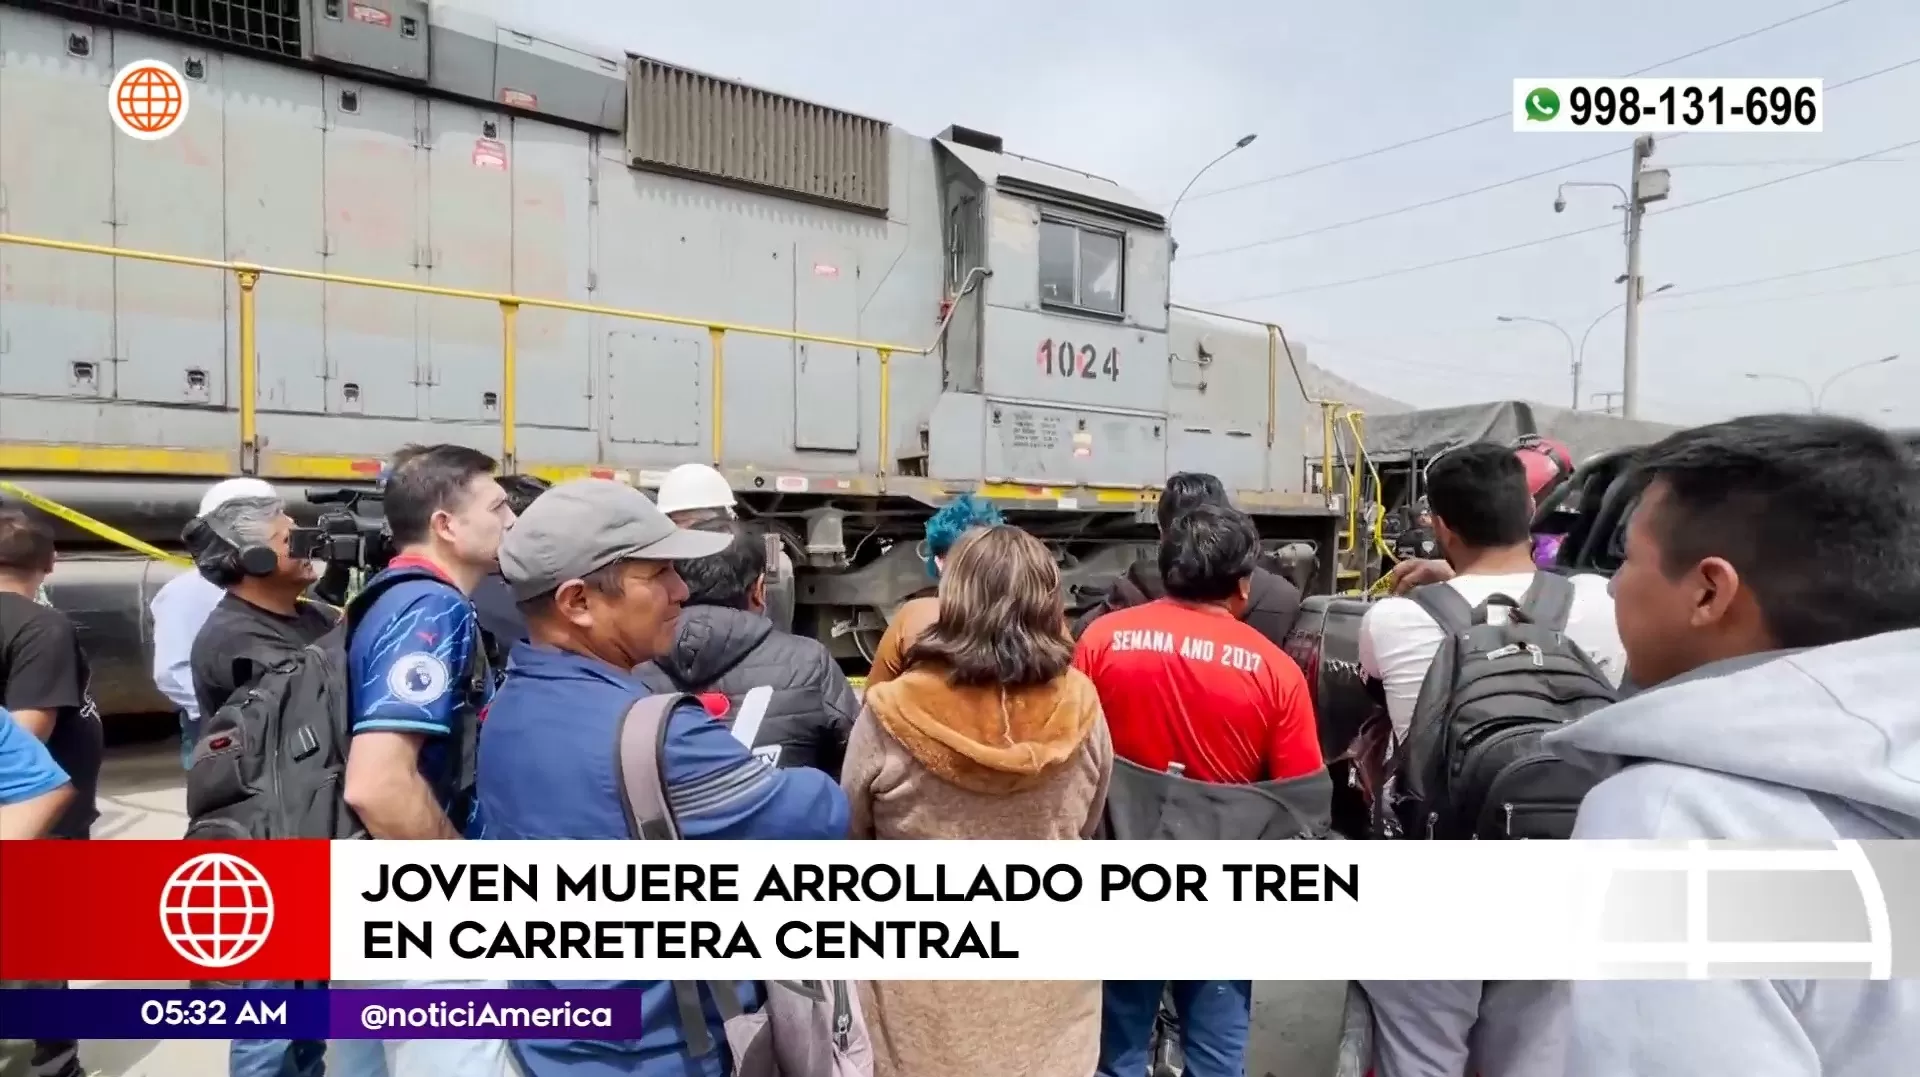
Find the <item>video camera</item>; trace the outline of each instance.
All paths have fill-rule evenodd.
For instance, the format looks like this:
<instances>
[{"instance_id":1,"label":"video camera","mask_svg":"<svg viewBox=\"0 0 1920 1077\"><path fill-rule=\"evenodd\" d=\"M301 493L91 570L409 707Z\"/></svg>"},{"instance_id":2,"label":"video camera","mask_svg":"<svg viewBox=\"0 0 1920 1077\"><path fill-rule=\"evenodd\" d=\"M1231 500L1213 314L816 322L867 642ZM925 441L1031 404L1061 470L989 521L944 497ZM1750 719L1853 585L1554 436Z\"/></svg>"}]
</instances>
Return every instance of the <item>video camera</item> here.
<instances>
[{"instance_id":1,"label":"video camera","mask_svg":"<svg viewBox=\"0 0 1920 1077\"><path fill-rule=\"evenodd\" d=\"M296 527L289 540L293 557L322 560L330 566L372 573L383 569L395 554L383 512L376 516L370 511L380 508L381 492L342 488L309 488L304 492L307 503L323 507L313 527Z\"/></svg>"}]
</instances>

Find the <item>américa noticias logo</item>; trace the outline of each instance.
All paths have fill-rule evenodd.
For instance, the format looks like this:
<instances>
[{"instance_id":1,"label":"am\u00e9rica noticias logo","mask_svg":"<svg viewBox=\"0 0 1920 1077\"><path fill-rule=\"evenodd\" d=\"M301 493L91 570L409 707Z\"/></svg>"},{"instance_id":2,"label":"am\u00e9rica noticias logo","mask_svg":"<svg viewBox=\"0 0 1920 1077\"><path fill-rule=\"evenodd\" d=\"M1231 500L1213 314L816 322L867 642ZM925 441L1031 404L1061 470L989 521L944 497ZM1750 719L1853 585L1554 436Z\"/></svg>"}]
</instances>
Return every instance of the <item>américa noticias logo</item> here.
<instances>
[{"instance_id":1,"label":"am\u00e9rica noticias logo","mask_svg":"<svg viewBox=\"0 0 1920 1077\"><path fill-rule=\"evenodd\" d=\"M165 882L160 903L161 928L173 950L189 962L210 969L232 967L252 957L264 946L274 921L274 897L265 877L253 864L233 854L213 852L194 856L182 863Z\"/></svg>"},{"instance_id":2,"label":"am\u00e9rica noticias logo","mask_svg":"<svg viewBox=\"0 0 1920 1077\"><path fill-rule=\"evenodd\" d=\"M160 60L144 59L129 63L118 72L109 87L109 111L114 124L124 135L143 141L157 141L175 132L187 118L190 102L186 80L170 65Z\"/></svg>"}]
</instances>

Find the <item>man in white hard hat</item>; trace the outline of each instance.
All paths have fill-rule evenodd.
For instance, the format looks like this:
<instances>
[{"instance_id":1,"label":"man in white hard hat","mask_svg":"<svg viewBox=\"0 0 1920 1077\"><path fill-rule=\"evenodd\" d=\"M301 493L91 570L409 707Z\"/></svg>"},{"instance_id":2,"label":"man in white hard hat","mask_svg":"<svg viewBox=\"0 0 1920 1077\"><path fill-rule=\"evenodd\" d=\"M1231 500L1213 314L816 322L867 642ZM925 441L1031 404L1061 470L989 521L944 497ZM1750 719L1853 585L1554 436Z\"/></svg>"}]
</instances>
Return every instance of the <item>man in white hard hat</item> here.
<instances>
[{"instance_id":1,"label":"man in white hard hat","mask_svg":"<svg viewBox=\"0 0 1920 1077\"><path fill-rule=\"evenodd\" d=\"M225 595L225 590L204 578L198 571L190 569L172 578L150 601L154 646L152 673L156 687L175 705L181 723L183 768L189 766L200 718L190 666L192 644L212 611ZM196 515L202 517L239 498L279 499L280 495L271 484L260 478L242 477L218 482L203 495Z\"/></svg>"},{"instance_id":2,"label":"man in white hard hat","mask_svg":"<svg viewBox=\"0 0 1920 1077\"><path fill-rule=\"evenodd\" d=\"M655 504L677 526L690 529L708 521L737 519L735 496L728 481L717 469L704 464L688 463L672 468L663 479L655 495ZM794 567L791 559L776 539L769 539L766 580L766 611L768 619L782 632L791 632L794 618Z\"/></svg>"},{"instance_id":3,"label":"man in white hard hat","mask_svg":"<svg viewBox=\"0 0 1920 1077\"><path fill-rule=\"evenodd\" d=\"M684 528L707 519L734 517L735 497L728 481L717 469L704 464L688 463L676 467L669 471L660 484L655 499L656 506L678 526Z\"/></svg>"}]
</instances>

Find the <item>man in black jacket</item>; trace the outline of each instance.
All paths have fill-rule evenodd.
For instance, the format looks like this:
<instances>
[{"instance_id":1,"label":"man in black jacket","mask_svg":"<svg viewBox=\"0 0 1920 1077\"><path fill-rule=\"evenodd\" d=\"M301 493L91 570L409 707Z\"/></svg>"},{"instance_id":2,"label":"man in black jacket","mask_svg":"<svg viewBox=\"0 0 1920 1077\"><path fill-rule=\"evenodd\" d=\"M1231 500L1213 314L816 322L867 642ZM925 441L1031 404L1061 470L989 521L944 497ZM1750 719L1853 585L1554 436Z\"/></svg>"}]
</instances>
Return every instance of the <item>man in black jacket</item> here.
<instances>
[{"instance_id":1,"label":"man in black jacket","mask_svg":"<svg viewBox=\"0 0 1920 1077\"><path fill-rule=\"evenodd\" d=\"M738 521L711 518L688 529L732 535L732 544L722 553L676 565L689 590L670 652L635 671L651 690L725 696L729 724L740 717L748 691L764 686L772 691L748 748L781 767L813 767L838 778L848 737L860 706L851 685L825 646L816 640L777 631L765 613L766 544L763 537Z\"/></svg>"},{"instance_id":2,"label":"man in black jacket","mask_svg":"<svg viewBox=\"0 0 1920 1077\"><path fill-rule=\"evenodd\" d=\"M1262 555L1253 572L1243 621L1277 646L1282 646L1298 615L1302 597L1300 589L1280 574L1281 564L1270 555ZM1076 639L1100 616L1111 611L1141 605L1165 596L1157 554L1139 558L1113 583L1103 600L1077 618L1073 627ZM1200 505L1232 507L1224 486L1214 474L1184 471L1168 478L1157 507L1158 528L1163 537L1173 520Z\"/></svg>"}]
</instances>

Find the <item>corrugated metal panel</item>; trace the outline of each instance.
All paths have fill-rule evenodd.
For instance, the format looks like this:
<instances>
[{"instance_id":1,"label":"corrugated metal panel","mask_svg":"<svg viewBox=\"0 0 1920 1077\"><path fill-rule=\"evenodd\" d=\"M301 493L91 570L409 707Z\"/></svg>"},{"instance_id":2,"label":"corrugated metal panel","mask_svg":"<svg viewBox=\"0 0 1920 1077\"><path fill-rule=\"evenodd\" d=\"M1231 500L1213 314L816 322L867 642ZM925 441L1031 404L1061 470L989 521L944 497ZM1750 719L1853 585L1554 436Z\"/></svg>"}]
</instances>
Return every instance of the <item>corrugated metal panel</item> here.
<instances>
[{"instance_id":1,"label":"corrugated metal panel","mask_svg":"<svg viewBox=\"0 0 1920 1077\"><path fill-rule=\"evenodd\" d=\"M302 0L43 0L50 6L79 12L109 20L122 21L219 42L233 48L259 51L287 57L303 57L303 23Z\"/></svg>"},{"instance_id":2,"label":"corrugated metal panel","mask_svg":"<svg viewBox=\"0 0 1920 1077\"><path fill-rule=\"evenodd\" d=\"M790 195L881 213L889 209L888 124L636 56L630 59L626 139L629 163L634 167L674 171L775 190Z\"/></svg>"}]
</instances>

